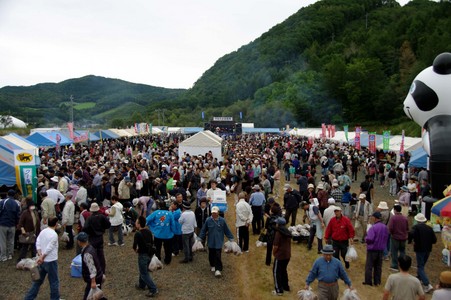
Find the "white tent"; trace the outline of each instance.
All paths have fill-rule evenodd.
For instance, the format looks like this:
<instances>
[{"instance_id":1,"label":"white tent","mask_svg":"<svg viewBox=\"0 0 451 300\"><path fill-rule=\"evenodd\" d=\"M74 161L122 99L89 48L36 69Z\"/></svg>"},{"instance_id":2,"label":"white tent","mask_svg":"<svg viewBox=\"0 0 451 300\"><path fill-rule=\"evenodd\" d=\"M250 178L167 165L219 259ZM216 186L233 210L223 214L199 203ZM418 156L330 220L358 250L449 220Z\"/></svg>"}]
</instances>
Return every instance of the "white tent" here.
<instances>
[{"instance_id":1,"label":"white tent","mask_svg":"<svg viewBox=\"0 0 451 300\"><path fill-rule=\"evenodd\" d=\"M23 121L13 116L3 116L6 118L9 118L10 123L5 126L4 124L0 124L0 128L9 128L13 127L20 128L26 128L27 126L27 124ZM0 116L0 117L4 117L2 116Z\"/></svg>"},{"instance_id":2,"label":"white tent","mask_svg":"<svg viewBox=\"0 0 451 300\"><path fill-rule=\"evenodd\" d=\"M218 158L218 161L222 161L222 138L213 133L209 131L202 131L183 141L179 145L179 158L186 154L190 154L190 156L203 155L210 151L212 152L214 158Z\"/></svg>"}]
</instances>

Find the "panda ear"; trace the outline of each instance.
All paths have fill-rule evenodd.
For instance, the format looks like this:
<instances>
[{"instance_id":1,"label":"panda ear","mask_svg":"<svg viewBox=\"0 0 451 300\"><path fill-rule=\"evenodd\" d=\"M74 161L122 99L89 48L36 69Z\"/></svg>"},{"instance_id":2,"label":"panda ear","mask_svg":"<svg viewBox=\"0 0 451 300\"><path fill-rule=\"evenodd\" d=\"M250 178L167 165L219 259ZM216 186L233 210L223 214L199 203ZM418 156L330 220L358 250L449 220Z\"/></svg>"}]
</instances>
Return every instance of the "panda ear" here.
<instances>
[{"instance_id":1,"label":"panda ear","mask_svg":"<svg viewBox=\"0 0 451 300\"><path fill-rule=\"evenodd\" d=\"M415 80L411 87L410 93L416 104L418 108L422 111L430 111L438 105L439 101L438 97L434 90L429 87L421 81Z\"/></svg>"},{"instance_id":2,"label":"panda ear","mask_svg":"<svg viewBox=\"0 0 451 300\"><path fill-rule=\"evenodd\" d=\"M434 72L435 72L442 75L447 75L451 74L451 53L447 52L438 55L434 60L433 64L433 68Z\"/></svg>"}]
</instances>

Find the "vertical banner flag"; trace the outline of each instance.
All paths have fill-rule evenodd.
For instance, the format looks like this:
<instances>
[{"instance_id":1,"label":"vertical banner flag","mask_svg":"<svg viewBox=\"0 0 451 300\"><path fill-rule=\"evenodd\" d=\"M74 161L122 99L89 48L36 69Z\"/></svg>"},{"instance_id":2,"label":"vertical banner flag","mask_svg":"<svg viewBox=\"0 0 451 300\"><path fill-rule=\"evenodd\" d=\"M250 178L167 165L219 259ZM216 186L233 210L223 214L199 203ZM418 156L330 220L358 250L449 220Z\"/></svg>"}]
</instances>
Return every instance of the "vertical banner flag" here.
<instances>
[{"instance_id":1,"label":"vertical banner flag","mask_svg":"<svg viewBox=\"0 0 451 300\"><path fill-rule=\"evenodd\" d=\"M389 151L390 139L390 131L383 131L383 151L387 152Z\"/></svg>"},{"instance_id":2,"label":"vertical banner flag","mask_svg":"<svg viewBox=\"0 0 451 300\"><path fill-rule=\"evenodd\" d=\"M374 132L370 133L369 134L369 151L374 154L375 152L376 154L376 133Z\"/></svg>"},{"instance_id":3,"label":"vertical banner flag","mask_svg":"<svg viewBox=\"0 0 451 300\"><path fill-rule=\"evenodd\" d=\"M150 123L149 126L149 134L152 134L153 123Z\"/></svg>"},{"instance_id":4,"label":"vertical banner flag","mask_svg":"<svg viewBox=\"0 0 451 300\"><path fill-rule=\"evenodd\" d=\"M67 125L69 131L70 139L72 139L73 141L74 137L74 123L70 122L68 122Z\"/></svg>"},{"instance_id":5,"label":"vertical banner flag","mask_svg":"<svg viewBox=\"0 0 451 300\"><path fill-rule=\"evenodd\" d=\"M240 119L242 119L242 115L243 117L241 110L240 112Z\"/></svg>"},{"instance_id":6,"label":"vertical banner flag","mask_svg":"<svg viewBox=\"0 0 451 300\"><path fill-rule=\"evenodd\" d=\"M37 177L35 159L34 150L23 149L21 150L14 150L14 161L16 172L16 182L24 197L31 195L34 202L37 203Z\"/></svg>"},{"instance_id":7,"label":"vertical banner flag","mask_svg":"<svg viewBox=\"0 0 451 300\"><path fill-rule=\"evenodd\" d=\"M150 124L146 123L146 133L149 133L149 125Z\"/></svg>"},{"instance_id":8,"label":"vertical banner flag","mask_svg":"<svg viewBox=\"0 0 451 300\"><path fill-rule=\"evenodd\" d=\"M138 133L138 124L136 123L134 123L134 130L137 135Z\"/></svg>"},{"instance_id":9,"label":"vertical banner flag","mask_svg":"<svg viewBox=\"0 0 451 300\"><path fill-rule=\"evenodd\" d=\"M355 128L355 148L358 150L362 149L361 148L360 138L361 130L361 126L360 128L359 126Z\"/></svg>"},{"instance_id":10,"label":"vertical banner flag","mask_svg":"<svg viewBox=\"0 0 451 300\"><path fill-rule=\"evenodd\" d=\"M103 144L102 134L102 130L100 130L99 133L100 143Z\"/></svg>"},{"instance_id":11,"label":"vertical banner flag","mask_svg":"<svg viewBox=\"0 0 451 300\"><path fill-rule=\"evenodd\" d=\"M335 132L336 130L335 125L331 125L331 137L334 138L335 136Z\"/></svg>"},{"instance_id":12,"label":"vertical banner flag","mask_svg":"<svg viewBox=\"0 0 451 300\"><path fill-rule=\"evenodd\" d=\"M61 136L58 134L56 134L56 157L59 158L59 154L61 147L60 148Z\"/></svg>"},{"instance_id":13,"label":"vertical banner flag","mask_svg":"<svg viewBox=\"0 0 451 300\"><path fill-rule=\"evenodd\" d=\"M205 118L205 114L203 110L201 113L201 116L203 120Z\"/></svg>"},{"instance_id":14,"label":"vertical banner flag","mask_svg":"<svg viewBox=\"0 0 451 300\"><path fill-rule=\"evenodd\" d=\"M400 155L403 156L404 154L404 144L405 136L405 132L406 131L402 130L402 138L400 146Z\"/></svg>"},{"instance_id":15,"label":"vertical banner flag","mask_svg":"<svg viewBox=\"0 0 451 300\"><path fill-rule=\"evenodd\" d=\"M331 136L331 125L327 125L327 137L330 138Z\"/></svg>"},{"instance_id":16,"label":"vertical banner flag","mask_svg":"<svg viewBox=\"0 0 451 300\"><path fill-rule=\"evenodd\" d=\"M321 127L322 125L322 132L321 137L325 138L326 136L326 124L324 123L322 123Z\"/></svg>"},{"instance_id":17,"label":"vertical banner flag","mask_svg":"<svg viewBox=\"0 0 451 300\"><path fill-rule=\"evenodd\" d=\"M349 126L348 125L344 125L343 127L345 135L346 140L348 143L348 136Z\"/></svg>"}]
</instances>

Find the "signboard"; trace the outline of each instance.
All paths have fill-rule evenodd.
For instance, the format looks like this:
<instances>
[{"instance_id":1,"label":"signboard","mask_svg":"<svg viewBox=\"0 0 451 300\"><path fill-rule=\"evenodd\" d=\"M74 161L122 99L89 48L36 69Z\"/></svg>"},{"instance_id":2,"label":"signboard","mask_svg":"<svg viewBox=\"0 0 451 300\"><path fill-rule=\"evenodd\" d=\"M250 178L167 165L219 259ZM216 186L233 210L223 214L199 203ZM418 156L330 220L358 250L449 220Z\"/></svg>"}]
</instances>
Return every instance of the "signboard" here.
<instances>
[{"instance_id":1,"label":"signboard","mask_svg":"<svg viewBox=\"0 0 451 300\"><path fill-rule=\"evenodd\" d=\"M233 117L213 117L213 120L211 121L233 121Z\"/></svg>"},{"instance_id":2,"label":"signboard","mask_svg":"<svg viewBox=\"0 0 451 300\"><path fill-rule=\"evenodd\" d=\"M24 197L31 195L34 202L36 203L37 199L37 193L36 195L37 185L37 177L35 159L34 151L22 149L23 150L14 150L14 160L16 172L16 182Z\"/></svg>"},{"instance_id":3,"label":"signboard","mask_svg":"<svg viewBox=\"0 0 451 300\"><path fill-rule=\"evenodd\" d=\"M227 203L226 195L226 191L220 190L221 189L217 189L213 191L213 193L211 207L216 206L220 209L221 212L225 212L228 210Z\"/></svg>"},{"instance_id":4,"label":"signboard","mask_svg":"<svg viewBox=\"0 0 451 300\"><path fill-rule=\"evenodd\" d=\"M388 150L389 152L390 140L390 131L384 131L383 134L383 151L387 152Z\"/></svg>"}]
</instances>

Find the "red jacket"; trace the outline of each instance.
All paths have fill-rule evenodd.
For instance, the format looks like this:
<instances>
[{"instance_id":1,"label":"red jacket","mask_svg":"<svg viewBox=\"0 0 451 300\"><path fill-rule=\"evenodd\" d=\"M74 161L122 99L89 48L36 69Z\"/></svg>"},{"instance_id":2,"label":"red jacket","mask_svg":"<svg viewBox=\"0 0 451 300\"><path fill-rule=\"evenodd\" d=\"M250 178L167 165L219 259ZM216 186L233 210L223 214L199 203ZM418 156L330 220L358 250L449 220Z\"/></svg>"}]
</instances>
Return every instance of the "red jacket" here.
<instances>
[{"instance_id":1,"label":"red jacket","mask_svg":"<svg viewBox=\"0 0 451 300\"><path fill-rule=\"evenodd\" d=\"M326 240L330 238L332 238L332 240L339 241L344 241L352 238L353 239L355 235L355 231L348 217L342 216L341 218L333 217L330 221L326 229L324 237Z\"/></svg>"}]
</instances>

